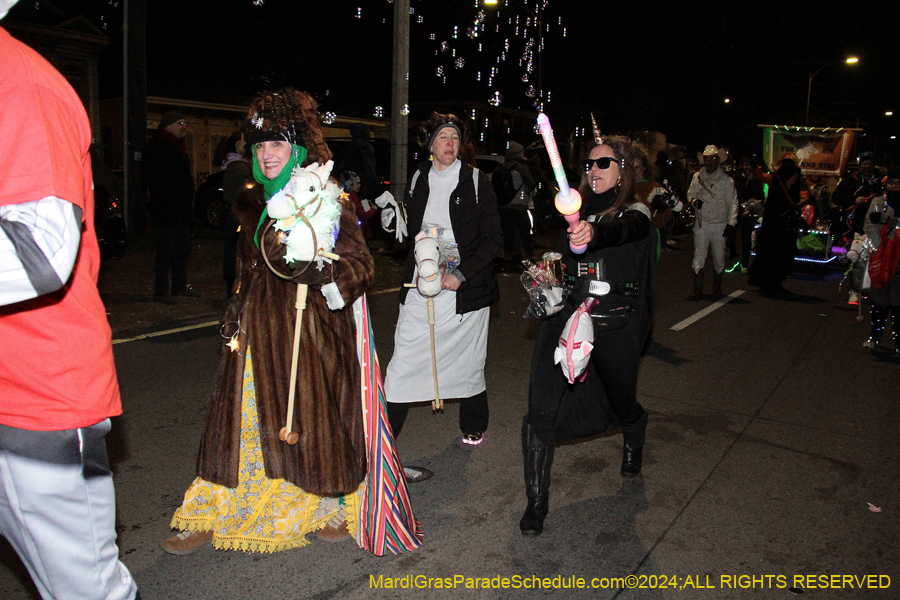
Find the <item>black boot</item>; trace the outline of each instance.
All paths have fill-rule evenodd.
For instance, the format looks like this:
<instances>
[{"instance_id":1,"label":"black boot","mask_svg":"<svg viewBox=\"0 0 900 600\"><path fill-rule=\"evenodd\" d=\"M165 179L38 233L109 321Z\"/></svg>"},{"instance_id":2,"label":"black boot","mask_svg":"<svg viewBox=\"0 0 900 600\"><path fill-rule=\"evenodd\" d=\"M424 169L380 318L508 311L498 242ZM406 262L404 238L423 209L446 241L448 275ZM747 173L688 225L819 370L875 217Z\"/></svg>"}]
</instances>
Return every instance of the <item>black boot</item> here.
<instances>
[{"instance_id":1,"label":"black boot","mask_svg":"<svg viewBox=\"0 0 900 600\"><path fill-rule=\"evenodd\" d=\"M522 427L522 440L524 456L524 473L526 492L528 503L520 523L520 529L523 535L530 536L537 536L542 533L544 520L548 512L548 506L550 479L550 475L554 452L554 447L545 445L538 437L526 421Z\"/></svg>"},{"instance_id":2,"label":"black boot","mask_svg":"<svg viewBox=\"0 0 900 600\"><path fill-rule=\"evenodd\" d=\"M642 460L642 451L645 441L645 436L648 419L648 413L644 412L642 416L632 425L623 426L623 435L624 439L623 450L623 458L621 468L621 475L624 477L635 477L641 472Z\"/></svg>"},{"instance_id":3,"label":"black boot","mask_svg":"<svg viewBox=\"0 0 900 600\"><path fill-rule=\"evenodd\" d=\"M864 343L864 347L871 349L877 348L880 345L886 324L889 307L873 304L871 308L871 327L870 338Z\"/></svg>"},{"instance_id":4,"label":"black boot","mask_svg":"<svg viewBox=\"0 0 900 600\"><path fill-rule=\"evenodd\" d=\"M698 272L694 274L694 278L693 291L689 298L689 299L694 300L699 300L702 298L703 278L703 269L701 268Z\"/></svg>"},{"instance_id":5,"label":"black boot","mask_svg":"<svg viewBox=\"0 0 900 600\"><path fill-rule=\"evenodd\" d=\"M713 273L713 297L717 300L723 298L722 287L723 272Z\"/></svg>"}]
</instances>

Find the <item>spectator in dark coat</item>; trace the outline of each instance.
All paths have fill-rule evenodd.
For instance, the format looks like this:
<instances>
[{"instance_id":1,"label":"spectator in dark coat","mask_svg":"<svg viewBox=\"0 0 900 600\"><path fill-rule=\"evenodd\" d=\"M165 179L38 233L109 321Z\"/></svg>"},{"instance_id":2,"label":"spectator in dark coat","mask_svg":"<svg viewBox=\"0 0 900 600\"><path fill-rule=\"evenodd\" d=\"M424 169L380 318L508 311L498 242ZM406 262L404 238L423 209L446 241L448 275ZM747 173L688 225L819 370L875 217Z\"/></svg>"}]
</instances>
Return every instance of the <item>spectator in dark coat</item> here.
<instances>
[{"instance_id":1,"label":"spectator in dark coat","mask_svg":"<svg viewBox=\"0 0 900 600\"><path fill-rule=\"evenodd\" d=\"M224 151L221 156L217 156L216 160L225 172L222 183L223 191L223 198L226 205L226 215L224 227L223 266L223 277L226 283L226 299L234 293L234 285L236 278L236 259L239 224L233 212L238 195L244 191L248 182L254 182L248 149L241 132L234 132L224 143Z\"/></svg>"},{"instance_id":2,"label":"spectator in dark coat","mask_svg":"<svg viewBox=\"0 0 900 600\"><path fill-rule=\"evenodd\" d=\"M200 294L188 287L186 273L190 244L190 230L194 188L189 159L186 148L186 123L182 114L175 111L164 113L152 141L146 145L143 155L143 169L144 181L150 192L150 210L157 247L155 266L155 301L171 304L176 304L175 296L196 296ZM169 272L171 272L171 297L169 282Z\"/></svg>"},{"instance_id":3,"label":"spectator in dark coat","mask_svg":"<svg viewBox=\"0 0 900 600\"><path fill-rule=\"evenodd\" d=\"M360 194L362 198L371 198L377 196L377 184L376 167L374 147L368 140L369 132L367 126L361 123L354 123L349 128L351 140L340 161L338 172L352 171L358 174L361 180Z\"/></svg>"}]
</instances>

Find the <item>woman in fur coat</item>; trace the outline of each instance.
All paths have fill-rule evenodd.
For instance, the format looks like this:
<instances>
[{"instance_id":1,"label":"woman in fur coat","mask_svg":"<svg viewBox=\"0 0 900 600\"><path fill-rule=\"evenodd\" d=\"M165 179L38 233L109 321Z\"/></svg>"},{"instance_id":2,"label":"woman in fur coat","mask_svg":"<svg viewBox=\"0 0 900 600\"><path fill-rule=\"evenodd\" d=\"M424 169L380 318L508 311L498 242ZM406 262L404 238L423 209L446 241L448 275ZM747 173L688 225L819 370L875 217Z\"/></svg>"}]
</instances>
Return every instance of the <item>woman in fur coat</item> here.
<instances>
[{"instance_id":1,"label":"woman in fur coat","mask_svg":"<svg viewBox=\"0 0 900 600\"><path fill-rule=\"evenodd\" d=\"M305 535L315 531L329 542L353 535L360 546L378 554L407 551L421 544L421 533L409 506L405 481L390 438L364 294L373 277L375 267L356 222L355 207L338 196L338 188L329 179L331 153L323 139L313 98L305 92L286 89L261 94L251 103L244 129L253 150L253 174L257 185L239 196L233 212L239 224L237 283L224 317L222 357L198 457L198 477L190 486L171 526L184 532L166 540L162 548L172 554L190 554L209 540L216 549L273 552L306 545ZM286 428L295 324L300 330L293 419ZM297 319L298 284L309 286L301 321ZM298 243L311 238L313 251L304 257ZM299 435L296 440L278 435L282 427ZM329 250L340 259L322 259L320 250ZM296 200L288 214L283 207Z\"/></svg>"}]
</instances>

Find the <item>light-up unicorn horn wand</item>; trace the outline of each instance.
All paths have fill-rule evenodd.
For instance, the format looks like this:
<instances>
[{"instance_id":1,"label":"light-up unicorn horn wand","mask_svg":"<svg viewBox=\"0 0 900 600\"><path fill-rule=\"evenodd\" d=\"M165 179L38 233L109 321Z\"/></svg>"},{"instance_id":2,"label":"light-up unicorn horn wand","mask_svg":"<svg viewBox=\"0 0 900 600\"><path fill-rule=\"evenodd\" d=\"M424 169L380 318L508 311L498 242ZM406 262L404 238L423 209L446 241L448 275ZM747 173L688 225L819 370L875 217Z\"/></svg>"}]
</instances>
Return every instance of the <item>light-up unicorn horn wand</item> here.
<instances>
[{"instance_id":1,"label":"light-up unicorn horn wand","mask_svg":"<svg viewBox=\"0 0 900 600\"><path fill-rule=\"evenodd\" d=\"M580 194L569 187L562 164L551 126L548 118L544 113L540 113L537 120L543 140L549 156L556 180L560 190L555 199L555 205L558 211L562 214L573 229L579 221L579 213L582 201ZM583 254L586 249L587 245L575 245L570 240L570 249L577 254Z\"/></svg>"}]
</instances>

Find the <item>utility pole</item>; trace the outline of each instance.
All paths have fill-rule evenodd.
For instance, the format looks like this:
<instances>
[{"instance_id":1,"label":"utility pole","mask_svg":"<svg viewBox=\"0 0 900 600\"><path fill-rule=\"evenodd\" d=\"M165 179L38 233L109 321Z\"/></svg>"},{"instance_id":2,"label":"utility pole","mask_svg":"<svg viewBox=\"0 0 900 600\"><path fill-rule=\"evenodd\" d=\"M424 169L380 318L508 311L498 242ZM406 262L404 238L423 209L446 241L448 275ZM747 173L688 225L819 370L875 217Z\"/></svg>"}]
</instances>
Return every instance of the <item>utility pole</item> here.
<instances>
[{"instance_id":1,"label":"utility pole","mask_svg":"<svg viewBox=\"0 0 900 600\"><path fill-rule=\"evenodd\" d=\"M394 0L394 18L392 82L391 133L391 176L390 190L398 203L404 201L407 176L408 115L409 89L408 75L409 68L410 0Z\"/></svg>"},{"instance_id":2,"label":"utility pole","mask_svg":"<svg viewBox=\"0 0 900 600\"><path fill-rule=\"evenodd\" d=\"M146 125L147 121L146 104L146 0L124 0L123 5L123 171L124 211L128 235L133 236L135 232L142 233L146 226L146 212L144 208L141 180L141 158L146 138Z\"/></svg>"}]
</instances>

